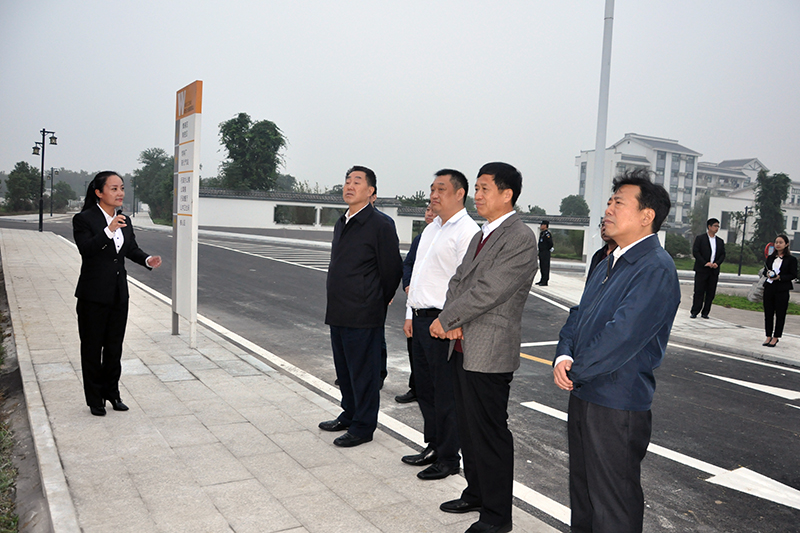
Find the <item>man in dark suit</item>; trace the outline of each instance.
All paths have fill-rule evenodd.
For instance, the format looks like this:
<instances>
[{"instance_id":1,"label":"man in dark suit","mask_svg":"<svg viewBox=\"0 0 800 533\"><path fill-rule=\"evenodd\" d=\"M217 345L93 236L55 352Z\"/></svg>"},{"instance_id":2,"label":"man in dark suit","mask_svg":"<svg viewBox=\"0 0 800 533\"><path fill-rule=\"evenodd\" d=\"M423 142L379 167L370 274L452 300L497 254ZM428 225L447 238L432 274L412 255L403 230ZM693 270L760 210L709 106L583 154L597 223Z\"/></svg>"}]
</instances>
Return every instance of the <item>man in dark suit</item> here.
<instances>
[{"instance_id":1,"label":"man in dark suit","mask_svg":"<svg viewBox=\"0 0 800 533\"><path fill-rule=\"evenodd\" d=\"M459 498L440 504L441 511L455 513L480 511L480 520L467 529L467 533L502 533L512 531L511 520L514 465L513 437L507 426L507 408L513 372L520 366L521 317L537 268L537 252L536 237L515 212L514 205L521 191L522 177L515 167L504 163L489 163L480 168L475 188L475 207L487 221L469 244L463 260L450 281L443 310L430 327L431 336L451 339L450 357L454 359L455 380L454 387L458 428L464 464L464 473L468 484Z\"/></svg>"},{"instance_id":2,"label":"man in dark suit","mask_svg":"<svg viewBox=\"0 0 800 533\"><path fill-rule=\"evenodd\" d=\"M694 269L695 273L693 301L690 313L690 318L696 318L699 312L702 318L708 319L712 303L714 299L720 272L719 268L725 258L725 248L724 241L715 234L721 229L718 219L712 218L707 221L707 233L697 236L694 242L692 251L695 259Z\"/></svg>"},{"instance_id":3,"label":"man in dark suit","mask_svg":"<svg viewBox=\"0 0 800 533\"><path fill-rule=\"evenodd\" d=\"M341 447L352 447L371 441L377 425L380 398L381 346L387 308L393 297L402 275L402 259L400 255L398 238L393 224L385 217L377 213L368 200L376 188L376 175L367 167L354 166L347 172L342 196L350 208L335 224L327 282L327 305L325 321L330 327L334 363L342 397L342 412L337 419L321 422L318 427L326 431L348 431L343 435L335 439L334 444Z\"/></svg>"},{"instance_id":4,"label":"man in dark suit","mask_svg":"<svg viewBox=\"0 0 800 533\"><path fill-rule=\"evenodd\" d=\"M561 331L554 364L554 381L560 389L571 391L568 410L569 474L571 531L583 533L642 532L644 502L640 479L640 466L649 444L651 432L651 406L655 385L654 371L661 363L680 300L680 289L674 262L660 244L656 234L671 208L668 192L650 180L647 169L639 169L614 179L614 193L605 213L604 224L606 235L618 243L616 250L600 262L595 273L588 279L579 305L574 307Z\"/></svg>"},{"instance_id":5,"label":"man in dark suit","mask_svg":"<svg viewBox=\"0 0 800 533\"><path fill-rule=\"evenodd\" d=\"M553 241L551 232L549 232L549 220L543 220L540 225L540 231L538 247L538 252L540 272L541 276L540 281L535 284L539 286L547 286L549 281L551 254L553 247Z\"/></svg>"}]
</instances>

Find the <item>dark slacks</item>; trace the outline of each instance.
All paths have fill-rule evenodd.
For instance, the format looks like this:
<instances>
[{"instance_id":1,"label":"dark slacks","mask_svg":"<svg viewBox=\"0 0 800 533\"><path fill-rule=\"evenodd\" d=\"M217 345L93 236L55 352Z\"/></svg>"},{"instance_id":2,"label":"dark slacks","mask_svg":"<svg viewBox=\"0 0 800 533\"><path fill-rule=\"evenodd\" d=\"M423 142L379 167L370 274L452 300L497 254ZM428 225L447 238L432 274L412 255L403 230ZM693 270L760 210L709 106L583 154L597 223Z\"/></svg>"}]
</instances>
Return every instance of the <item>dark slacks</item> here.
<instances>
[{"instance_id":1,"label":"dark slacks","mask_svg":"<svg viewBox=\"0 0 800 533\"><path fill-rule=\"evenodd\" d=\"M383 328L354 328L330 326L333 358L342 397L341 406L343 411L337 419L349 426L348 432L358 437L367 438L372 436L377 426L380 396L381 346L383 335Z\"/></svg>"},{"instance_id":2,"label":"dark slacks","mask_svg":"<svg viewBox=\"0 0 800 533\"><path fill-rule=\"evenodd\" d=\"M424 437L426 442L431 444L438 454L440 463L457 468L460 462L458 432L455 405L453 369L453 360L448 361L449 341L432 337L429 333L429 328L435 317L416 317L412 318L412 327L417 334L413 336L413 354L417 400L424 419Z\"/></svg>"},{"instance_id":3,"label":"dark slacks","mask_svg":"<svg viewBox=\"0 0 800 533\"><path fill-rule=\"evenodd\" d=\"M468 485L460 497L468 503L481 504L480 521L494 525L501 525L511 522L513 489L514 459L513 438L507 424L507 406L513 373L485 373L465 371L463 367L463 353L453 352L452 356L455 374L454 387L459 434L464 464L464 472Z\"/></svg>"},{"instance_id":4,"label":"dark slacks","mask_svg":"<svg viewBox=\"0 0 800 533\"><path fill-rule=\"evenodd\" d=\"M548 283L549 281L550 268L551 258L551 253L548 249L548 251L539 253L539 265L541 276L540 283Z\"/></svg>"},{"instance_id":5,"label":"dark slacks","mask_svg":"<svg viewBox=\"0 0 800 533\"><path fill-rule=\"evenodd\" d=\"M765 331L767 337L781 338L783 331L790 298L790 294L788 290L784 291L776 291L773 284L765 283L763 298L763 302L765 317Z\"/></svg>"},{"instance_id":6,"label":"dark slacks","mask_svg":"<svg viewBox=\"0 0 800 533\"><path fill-rule=\"evenodd\" d=\"M120 399L119 382L121 374L121 357L128 312L128 299L120 300L118 294L113 304L104 304L78 299L76 307L81 348L81 365L86 404L91 407L104 407L105 400Z\"/></svg>"},{"instance_id":7,"label":"dark slacks","mask_svg":"<svg viewBox=\"0 0 800 533\"><path fill-rule=\"evenodd\" d=\"M415 385L414 369L413 358L413 336L407 338L407 348L409 357L410 373L408 383L409 390L415 393L416 390Z\"/></svg>"},{"instance_id":8,"label":"dark slacks","mask_svg":"<svg viewBox=\"0 0 800 533\"><path fill-rule=\"evenodd\" d=\"M719 275L719 269L704 268L699 272L695 272L693 300L690 313L694 315L700 314L703 316L708 316L715 296Z\"/></svg>"},{"instance_id":9,"label":"dark slacks","mask_svg":"<svg viewBox=\"0 0 800 533\"><path fill-rule=\"evenodd\" d=\"M570 473L569 482L571 510L571 532L576 533L628 533L641 532L643 527L644 500L640 480L640 466L650 440L651 430L651 411L638 412L612 409L584 401L571 394L568 411L569 466Z\"/></svg>"}]
</instances>

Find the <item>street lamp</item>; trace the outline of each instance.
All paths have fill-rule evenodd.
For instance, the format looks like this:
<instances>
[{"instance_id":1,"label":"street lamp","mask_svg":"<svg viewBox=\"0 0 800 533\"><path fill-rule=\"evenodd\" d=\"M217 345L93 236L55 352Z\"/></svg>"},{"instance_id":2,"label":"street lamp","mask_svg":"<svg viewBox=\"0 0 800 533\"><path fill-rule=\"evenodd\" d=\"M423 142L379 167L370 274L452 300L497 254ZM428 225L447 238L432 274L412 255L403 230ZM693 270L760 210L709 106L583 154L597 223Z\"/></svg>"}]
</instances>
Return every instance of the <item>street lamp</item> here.
<instances>
[{"instance_id":1,"label":"street lamp","mask_svg":"<svg viewBox=\"0 0 800 533\"><path fill-rule=\"evenodd\" d=\"M54 187L54 175L58 175L58 171L55 171L53 167L51 167L51 171L49 181L50 179L50 216L53 217L53 207Z\"/></svg>"},{"instance_id":2,"label":"street lamp","mask_svg":"<svg viewBox=\"0 0 800 533\"><path fill-rule=\"evenodd\" d=\"M741 276L742 265L743 257L743 251L745 242L746 234L746 226L748 214L750 207L745 205L744 214L743 234L740 247L740 257L739 262L738 275Z\"/></svg>"},{"instance_id":3,"label":"street lamp","mask_svg":"<svg viewBox=\"0 0 800 533\"><path fill-rule=\"evenodd\" d=\"M43 205L44 183L44 177L45 145L45 139L46 135L50 134L49 144L53 145L57 145L57 139L54 131L47 131L44 127L41 131L42 137L42 142L35 142L33 149L33 155L39 155L41 151L41 180L40 187L39 210L39 232L43 232Z\"/></svg>"}]
</instances>

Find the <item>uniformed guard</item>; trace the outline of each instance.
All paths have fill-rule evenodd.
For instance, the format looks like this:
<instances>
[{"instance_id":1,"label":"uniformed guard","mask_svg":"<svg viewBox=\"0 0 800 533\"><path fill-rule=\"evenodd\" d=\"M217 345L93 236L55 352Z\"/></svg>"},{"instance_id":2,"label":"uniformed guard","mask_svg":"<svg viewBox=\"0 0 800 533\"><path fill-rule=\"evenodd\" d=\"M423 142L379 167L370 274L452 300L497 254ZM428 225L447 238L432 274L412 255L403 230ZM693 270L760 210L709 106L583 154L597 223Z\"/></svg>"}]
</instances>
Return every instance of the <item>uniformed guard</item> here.
<instances>
[{"instance_id":1,"label":"uniformed guard","mask_svg":"<svg viewBox=\"0 0 800 533\"><path fill-rule=\"evenodd\" d=\"M552 236L549 230L549 221L543 220L540 225L540 230L538 248L539 265L540 267L541 277L540 281L535 284L539 286L547 286L549 279L551 253L553 250L553 243Z\"/></svg>"}]
</instances>

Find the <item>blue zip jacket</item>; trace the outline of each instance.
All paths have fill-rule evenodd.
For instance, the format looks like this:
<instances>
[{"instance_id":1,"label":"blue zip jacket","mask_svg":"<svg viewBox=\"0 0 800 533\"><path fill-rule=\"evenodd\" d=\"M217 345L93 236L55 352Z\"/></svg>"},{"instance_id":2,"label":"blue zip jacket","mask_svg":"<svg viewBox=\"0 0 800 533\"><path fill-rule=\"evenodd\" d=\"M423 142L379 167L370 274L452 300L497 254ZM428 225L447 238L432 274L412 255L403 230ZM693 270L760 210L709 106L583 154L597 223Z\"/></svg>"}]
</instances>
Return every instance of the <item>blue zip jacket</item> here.
<instances>
[{"instance_id":1,"label":"blue zip jacket","mask_svg":"<svg viewBox=\"0 0 800 533\"><path fill-rule=\"evenodd\" d=\"M615 409L634 411L645 411L650 409L655 388L654 370L661 365L671 328L680 302L680 291L676 268L672 259L659 243L657 236L653 234L630 249L619 258L608 276L608 258L604 259L595 269L587 282L579 305L572 308L568 319L561 331L556 356L569 355L574 361L568 375L574 386L572 393L582 400Z\"/></svg>"}]
</instances>

